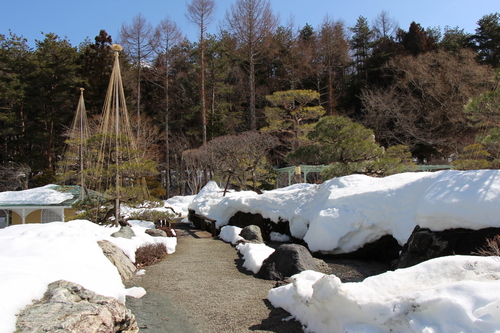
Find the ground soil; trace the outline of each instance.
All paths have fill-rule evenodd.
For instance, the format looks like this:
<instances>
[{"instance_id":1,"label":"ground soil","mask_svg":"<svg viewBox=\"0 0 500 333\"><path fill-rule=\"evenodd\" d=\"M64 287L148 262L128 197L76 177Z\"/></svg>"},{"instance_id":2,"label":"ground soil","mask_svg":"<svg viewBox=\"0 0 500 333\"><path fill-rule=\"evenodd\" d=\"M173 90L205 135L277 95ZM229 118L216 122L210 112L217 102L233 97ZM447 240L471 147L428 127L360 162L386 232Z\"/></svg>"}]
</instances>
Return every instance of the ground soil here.
<instances>
[{"instance_id":1,"label":"ground soil","mask_svg":"<svg viewBox=\"0 0 500 333\"><path fill-rule=\"evenodd\" d=\"M290 314L283 310L272 306L266 299L268 291L275 286L277 282L259 279L242 267L243 261L231 245L211 236L208 232L198 231L185 224L178 224L176 228L178 235L178 243L176 252L157 264L147 267L145 275L138 275L126 282L126 287L139 286L146 288L147 294L139 299L127 297L126 305L135 314L141 332L221 333L226 332L280 332L287 333L302 332L302 324L290 318ZM337 275L343 282L360 281L366 277L387 270L387 266L379 263L365 263L354 260L342 259L324 259L320 262L322 272Z\"/></svg>"}]
</instances>

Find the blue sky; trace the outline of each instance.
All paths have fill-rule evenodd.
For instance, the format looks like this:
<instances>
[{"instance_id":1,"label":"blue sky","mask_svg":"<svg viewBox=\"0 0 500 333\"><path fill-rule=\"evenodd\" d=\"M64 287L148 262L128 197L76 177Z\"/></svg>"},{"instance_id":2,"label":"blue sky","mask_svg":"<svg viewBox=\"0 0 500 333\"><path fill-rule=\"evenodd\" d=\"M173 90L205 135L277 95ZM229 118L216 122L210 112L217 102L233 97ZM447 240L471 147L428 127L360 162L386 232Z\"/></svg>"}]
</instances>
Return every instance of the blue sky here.
<instances>
[{"instance_id":1,"label":"blue sky","mask_svg":"<svg viewBox=\"0 0 500 333\"><path fill-rule=\"evenodd\" d=\"M73 46L77 46L88 37L92 40L99 33L100 29L105 29L117 42L118 32L123 23L131 23L134 16L140 13L155 27L167 15L178 24L185 35L194 42L197 38L195 26L186 19L186 1L182 0L26 0L15 1L2 0L0 7L0 34L8 34L9 30L28 39L29 45L34 46L34 39L43 40L42 32L47 33L52 32L62 37L67 37ZM412 21L419 23L424 27L446 26L463 28L467 32L473 33L477 25L477 21L484 15L500 11L500 0L420 0L414 1L390 0L271 0L271 5L275 13L280 15L282 25L286 23L292 16L297 27L303 27L307 22L314 27L318 27L326 15L335 20L342 19L348 27L353 26L360 15L366 17L370 23L383 9L399 22L400 27L407 30ZM215 21L209 28L209 32L215 33L219 22L224 19L225 12L235 0L216 0L217 8Z\"/></svg>"}]
</instances>

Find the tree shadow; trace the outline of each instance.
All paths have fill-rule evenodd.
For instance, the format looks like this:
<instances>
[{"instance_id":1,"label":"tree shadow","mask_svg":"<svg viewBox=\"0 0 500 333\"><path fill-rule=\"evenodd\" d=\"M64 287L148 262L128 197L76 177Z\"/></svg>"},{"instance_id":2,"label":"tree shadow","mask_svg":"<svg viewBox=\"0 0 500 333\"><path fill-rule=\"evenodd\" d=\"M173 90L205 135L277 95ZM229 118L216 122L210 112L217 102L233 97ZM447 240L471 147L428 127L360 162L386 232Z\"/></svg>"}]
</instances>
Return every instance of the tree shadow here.
<instances>
[{"instance_id":1,"label":"tree shadow","mask_svg":"<svg viewBox=\"0 0 500 333\"><path fill-rule=\"evenodd\" d=\"M244 267L243 266L244 260L238 251L238 254L239 258L234 260L235 265L239 272L245 274L245 275L254 276L253 272L248 270Z\"/></svg>"},{"instance_id":2,"label":"tree shadow","mask_svg":"<svg viewBox=\"0 0 500 333\"><path fill-rule=\"evenodd\" d=\"M303 332L302 325L301 323L293 318L289 319L291 315L286 311L280 308L275 308L267 299L263 299L263 301L270 310L269 317L265 319L259 324L254 325L248 328L251 331L264 331L280 333L288 333Z\"/></svg>"}]
</instances>

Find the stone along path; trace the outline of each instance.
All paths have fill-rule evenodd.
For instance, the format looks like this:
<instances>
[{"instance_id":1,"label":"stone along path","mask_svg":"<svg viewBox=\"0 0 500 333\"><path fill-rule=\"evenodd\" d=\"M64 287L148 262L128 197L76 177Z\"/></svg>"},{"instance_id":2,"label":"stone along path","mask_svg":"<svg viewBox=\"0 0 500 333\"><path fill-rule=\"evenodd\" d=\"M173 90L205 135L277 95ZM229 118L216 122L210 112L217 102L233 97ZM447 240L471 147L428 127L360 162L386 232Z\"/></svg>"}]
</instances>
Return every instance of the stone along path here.
<instances>
[{"instance_id":1,"label":"stone along path","mask_svg":"<svg viewBox=\"0 0 500 333\"><path fill-rule=\"evenodd\" d=\"M275 286L275 282L256 278L240 266L242 262L237 252L231 245L211 236L208 232L197 231L184 224L178 224L176 230L178 234L178 241L176 252L157 264L146 268L146 274L135 277L126 283L127 287L136 286L144 287L148 293L142 298L138 299L127 297L126 305L135 314L141 332L180 332L184 333L195 332L281 332L285 333L302 332L301 324L293 320L284 321L289 315L286 311L274 308L266 299L268 290Z\"/></svg>"}]
</instances>

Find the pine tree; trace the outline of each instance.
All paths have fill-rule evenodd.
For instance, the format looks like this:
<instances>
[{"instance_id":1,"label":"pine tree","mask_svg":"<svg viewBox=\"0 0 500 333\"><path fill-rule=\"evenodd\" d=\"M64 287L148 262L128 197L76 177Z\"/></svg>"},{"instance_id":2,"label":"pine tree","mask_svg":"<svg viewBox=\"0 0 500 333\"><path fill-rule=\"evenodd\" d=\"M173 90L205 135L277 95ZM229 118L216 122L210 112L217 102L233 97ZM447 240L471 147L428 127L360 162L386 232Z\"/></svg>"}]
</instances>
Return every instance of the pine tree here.
<instances>
[{"instance_id":1,"label":"pine tree","mask_svg":"<svg viewBox=\"0 0 500 333\"><path fill-rule=\"evenodd\" d=\"M473 37L477 45L477 48L480 60L484 63L489 64L497 68L500 66L500 13L495 13L493 14L485 15L477 22L478 26L476 29L476 33Z\"/></svg>"},{"instance_id":2,"label":"pine tree","mask_svg":"<svg viewBox=\"0 0 500 333\"><path fill-rule=\"evenodd\" d=\"M305 164L329 164L329 167L323 170L322 175L325 179L346 175L357 172L364 172L367 165L383 155L383 150L375 142L373 131L343 116L328 116L321 119L315 126L313 130L307 135L312 144L306 146L300 147L287 155L287 159L292 165Z\"/></svg>"},{"instance_id":3,"label":"pine tree","mask_svg":"<svg viewBox=\"0 0 500 333\"><path fill-rule=\"evenodd\" d=\"M263 131L288 133L291 137L292 145L292 149L297 149L301 144L305 136L311 129L313 125L310 121L315 121L325 114L325 110L322 106L314 105L311 103L319 98L319 93L311 90L289 90L287 91L280 91L265 97L274 107L266 107L265 111L266 119L268 126L262 129Z\"/></svg>"},{"instance_id":4,"label":"pine tree","mask_svg":"<svg viewBox=\"0 0 500 333\"><path fill-rule=\"evenodd\" d=\"M361 16L357 20L356 25L350 29L353 33L351 40L351 46L354 52L355 64L357 71L359 76L366 75L366 62L371 53L373 33L368 24L367 19Z\"/></svg>"}]
</instances>

